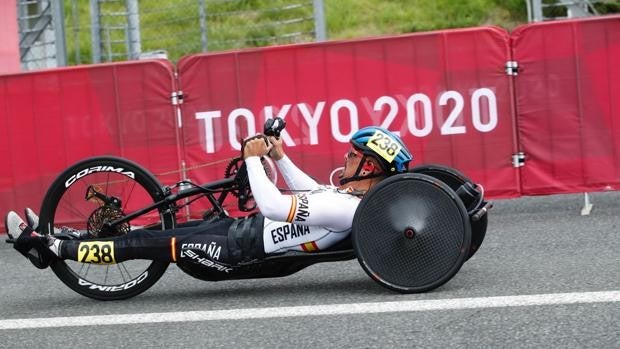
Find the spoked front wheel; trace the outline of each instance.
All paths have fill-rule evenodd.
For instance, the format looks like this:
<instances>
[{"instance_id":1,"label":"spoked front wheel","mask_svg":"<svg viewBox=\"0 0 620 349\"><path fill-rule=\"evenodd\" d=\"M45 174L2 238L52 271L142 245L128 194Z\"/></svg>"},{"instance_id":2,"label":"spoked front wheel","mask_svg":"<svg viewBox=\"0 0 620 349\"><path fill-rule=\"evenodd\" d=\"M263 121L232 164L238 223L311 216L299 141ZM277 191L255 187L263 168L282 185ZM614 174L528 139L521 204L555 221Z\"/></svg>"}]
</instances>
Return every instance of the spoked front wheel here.
<instances>
[{"instance_id":1,"label":"spoked front wheel","mask_svg":"<svg viewBox=\"0 0 620 349\"><path fill-rule=\"evenodd\" d=\"M167 268L169 263L146 260L130 260L115 264L110 254L110 246L106 249L105 244L97 245L87 241L100 241L128 234L132 229L143 228L161 230L173 228L175 223L174 212L166 205L138 216L131 220L112 226L108 224L164 198L165 194L159 181L151 174L136 163L118 157L96 157L82 161L65 170L52 184L44 198L40 213L39 232L46 234L60 234L63 226L80 231L78 240L86 240L78 249L78 258L81 262L70 260L56 260L51 264L51 268L60 280L73 290L85 296L100 300L115 300L129 298L141 293L149 288L160 278Z\"/></svg>"}]
</instances>

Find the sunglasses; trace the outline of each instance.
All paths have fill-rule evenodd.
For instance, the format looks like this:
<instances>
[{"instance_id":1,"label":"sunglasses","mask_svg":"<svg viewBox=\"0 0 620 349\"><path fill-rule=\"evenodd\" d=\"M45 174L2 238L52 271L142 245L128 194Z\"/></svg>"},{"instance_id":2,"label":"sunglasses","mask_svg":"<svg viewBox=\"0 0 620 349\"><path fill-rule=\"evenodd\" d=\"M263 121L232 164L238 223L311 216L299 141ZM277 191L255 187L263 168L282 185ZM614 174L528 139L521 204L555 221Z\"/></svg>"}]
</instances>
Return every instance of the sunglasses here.
<instances>
[{"instance_id":1,"label":"sunglasses","mask_svg":"<svg viewBox=\"0 0 620 349\"><path fill-rule=\"evenodd\" d=\"M345 156L347 160L350 159L357 157L357 156L361 153L354 149L350 149L346 154Z\"/></svg>"}]
</instances>

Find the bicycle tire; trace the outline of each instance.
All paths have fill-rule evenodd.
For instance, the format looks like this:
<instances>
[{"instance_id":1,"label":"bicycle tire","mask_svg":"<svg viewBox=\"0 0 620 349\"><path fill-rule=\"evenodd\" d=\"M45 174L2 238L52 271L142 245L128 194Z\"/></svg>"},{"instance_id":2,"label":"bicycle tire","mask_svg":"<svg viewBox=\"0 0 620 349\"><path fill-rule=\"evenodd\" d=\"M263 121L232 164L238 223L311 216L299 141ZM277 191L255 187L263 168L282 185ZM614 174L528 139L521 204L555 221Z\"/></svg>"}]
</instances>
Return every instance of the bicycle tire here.
<instances>
[{"instance_id":1,"label":"bicycle tire","mask_svg":"<svg viewBox=\"0 0 620 349\"><path fill-rule=\"evenodd\" d=\"M87 202L97 200L84 200L86 203L75 200L75 206L64 212L65 205L73 205L72 198L76 189L75 195L79 195L80 188L88 184L87 178L94 181L108 179L104 190L112 192L118 190L125 193L125 188L119 189L126 183L131 190L123 197L125 208L135 204L147 204L162 199L165 195L161 184L150 172L134 162L122 158L110 156L101 156L86 159L71 166L59 175L49 188L43 200L40 212L39 231L44 234L54 233L54 227L70 219L75 226L82 226L84 222L81 210L87 211L97 205ZM147 290L157 282L167 269L169 263L156 261L127 261L115 264L120 274L119 282L112 281L112 274L110 284L106 284L110 265L100 265L61 260L56 260L51 263L51 268L58 278L72 290L84 296L99 300L118 300L133 297ZM143 220L152 219L153 221L160 220L159 225L153 224L158 229L174 228L175 218L169 207L160 207L151 219L145 214L138 218ZM104 282L95 281L80 273L86 264L88 264L87 275L92 267L95 273L104 273L103 269L97 269L98 265L106 269ZM135 265L137 276L131 276ZM79 273L73 267L81 265ZM125 280L125 272L129 279ZM132 198L135 194L137 199Z\"/></svg>"}]
</instances>

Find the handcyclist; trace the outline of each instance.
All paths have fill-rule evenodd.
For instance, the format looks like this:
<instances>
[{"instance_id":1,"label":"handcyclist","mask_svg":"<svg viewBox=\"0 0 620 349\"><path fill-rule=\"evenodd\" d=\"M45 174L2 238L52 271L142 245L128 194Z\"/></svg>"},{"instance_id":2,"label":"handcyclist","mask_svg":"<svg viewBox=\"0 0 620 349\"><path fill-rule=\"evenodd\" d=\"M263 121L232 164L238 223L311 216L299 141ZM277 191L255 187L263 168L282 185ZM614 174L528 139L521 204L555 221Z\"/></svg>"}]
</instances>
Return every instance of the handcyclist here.
<instances>
[{"instance_id":1,"label":"handcyclist","mask_svg":"<svg viewBox=\"0 0 620 349\"><path fill-rule=\"evenodd\" d=\"M371 126L363 128L354 133L350 141L350 150L345 154L344 167L339 175L340 187L320 185L296 166L284 152L282 140L269 136L269 144L262 138L253 138L246 141L243 148L243 157L247 166L249 182L259 212L242 218L227 217L207 220L195 225L159 231L144 229L136 229L123 236L100 239L84 238L81 232L67 228L53 228L56 232L50 236L37 233L38 218L32 210L26 209L27 224L13 211L9 212L6 219L8 234L14 241L14 248L27 257L37 268L45 268L56 258L95 263L118 263L132 259L143 259L170 262L185 262L198 263L217 270L224 270L240 262L260 259L267 255L281 253L293 250L311 252L327 249L346 238L350 233L354 214L362 196L381 180L389 176L407 171L412 156L405 145L397 135L383 128ZM267 155L274 159L288 186L296 194L292 195L282 194L266 175L259 157ZM93 255L93 250L80 248L82 244L99 245L106 252Z\"/></svg>"}]
</instances>

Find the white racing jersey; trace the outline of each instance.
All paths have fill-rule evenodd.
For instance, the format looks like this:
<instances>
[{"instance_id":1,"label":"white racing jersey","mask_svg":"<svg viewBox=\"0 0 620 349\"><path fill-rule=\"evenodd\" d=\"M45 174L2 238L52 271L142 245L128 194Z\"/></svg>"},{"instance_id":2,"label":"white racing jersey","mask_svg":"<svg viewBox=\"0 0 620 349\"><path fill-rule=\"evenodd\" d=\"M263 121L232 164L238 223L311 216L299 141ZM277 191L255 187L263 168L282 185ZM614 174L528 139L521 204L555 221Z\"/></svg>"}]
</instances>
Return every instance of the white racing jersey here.
<instances>
[{"instance_id":1,"label":"white racing jersey","mask_svg":"<svg viewBox=\"0 0 620 349\"><path fill-rule=\"evenodd\" d=\"M281 160L275 161L290 190L298 191L293 195L283 195L268 178L258 157L249 157L245 160L247 167L250 184L254 198L259 209L264 217L263 235L264 249L265 253L285 252L291 250L312 252L327 248L344 239L350 234L354 214L361 199L335 187L320 185L291 162L285 155Z\"/></svg>"}]
</instances>

